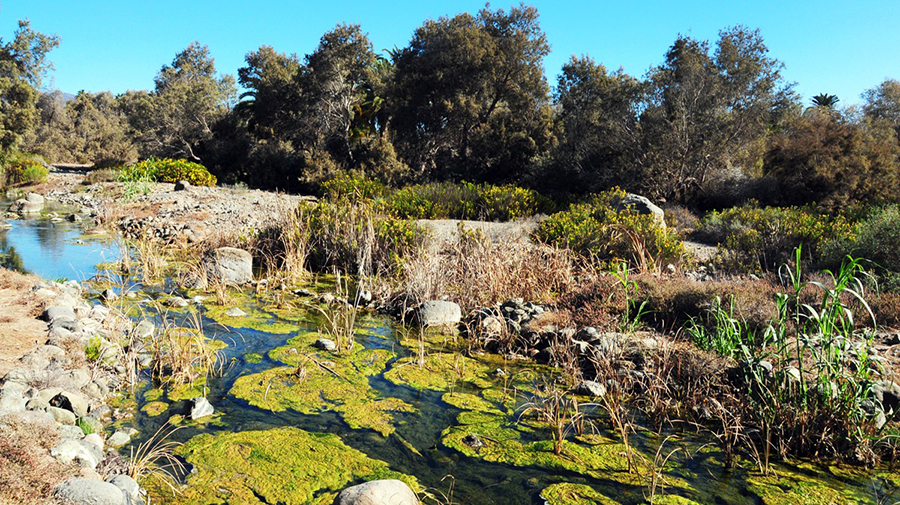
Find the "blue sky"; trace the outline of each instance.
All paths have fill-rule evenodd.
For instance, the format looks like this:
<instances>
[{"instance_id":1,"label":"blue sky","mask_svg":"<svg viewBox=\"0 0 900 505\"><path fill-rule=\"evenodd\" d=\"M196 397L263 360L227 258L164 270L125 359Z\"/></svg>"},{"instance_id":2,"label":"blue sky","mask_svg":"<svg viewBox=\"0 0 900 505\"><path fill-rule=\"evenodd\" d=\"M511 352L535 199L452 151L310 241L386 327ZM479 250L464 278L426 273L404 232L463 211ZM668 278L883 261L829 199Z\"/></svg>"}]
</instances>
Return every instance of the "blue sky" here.
<instances>
[{"instance_id":1,"label":"blue sky","mask_svg":"<svg viewBox=\"0 0 900 505\"><path fill-rule=\"evenodd\" d=\"M362 24L376 50L407 45L413 32L425 19L476 11L485 5L480 1L400 1L380 3L351 0L328 1L146 0L142 1L82 0L0 0L0 36L11 38L17 19L28 18L36 30L61 36L61 45L49 55L56 68L50 84L66 92L109 90L118 93L131 89L150 89L158 69L194 40L209 46L219 71L235 74L247 53L266 43L279 51L304 55L313 50L322 34L342 22ZM900 79L900 0L745 1L658 0L616 1L597 0L571 1L535 0L529 3L537 8L552 51L545 61L546 73L552 86L563 63L573 54L588 54L611 69L624 68L630 75L643 76L651 66L657 65L679 33L714 42L720 29L738 24L760 29L772 56L785 63L784 76L794 82L807 104L811 96L823 92L839 96L842 106L860 102L859 94L890 77ZM494 2L490 7L508 9L510 4Z\"/></svg>"}]
</instances>

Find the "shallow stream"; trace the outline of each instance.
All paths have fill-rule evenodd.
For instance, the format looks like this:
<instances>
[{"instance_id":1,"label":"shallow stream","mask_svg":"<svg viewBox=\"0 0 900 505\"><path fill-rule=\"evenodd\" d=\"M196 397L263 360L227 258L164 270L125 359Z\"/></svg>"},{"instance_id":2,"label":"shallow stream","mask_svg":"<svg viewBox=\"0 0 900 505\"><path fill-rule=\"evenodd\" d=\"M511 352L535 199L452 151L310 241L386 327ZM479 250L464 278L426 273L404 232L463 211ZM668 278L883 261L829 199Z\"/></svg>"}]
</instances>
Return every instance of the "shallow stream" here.
<instances>
[{"instance_id":1,"label":"shallow stream","mask_svg":"<svg viewBox=\"0 0 900 505\"><path fill-rule=\"evenodd\" d=\"M525 413L541 402L542 385L556 374L549 368L520 363L507 363L497 356L461 353L463 343L439 333L423 336L396 326L388 317L360 314L353 348L331 353L311 347L326 323L320 309L297 297L281 303L268 295L247 291L231 294L226 305L200 306L200 324L206 336L226 344L221 351L224 372L208 380L206 395L216 410L214 417L196 421L184 420L185 400L203 393L203 385L193 388L161 387L147 379L134 395L136 416L127 422L140 430L144 441L169 419L182 427L171 437L186 444L178 451L191 468L188 490L177 497L157 488L156 503L329 503L341 488L374 478L402 478L434 503L486 504L643 503L652 497L655 503L734 503L759 504L898 503L898 473L795 462L774 465L774 475L763 477L747 457L731 470L723 470L721 450L713 437L689 431L670 439L640 430L630 438L647 463L639 475L628 471L623 444L600 409L589 406L593 420L579 437L570 429L557 456L549 430ZM0 252L17 251L23 268L48 279L89 279L97 273L93 265L118 258L119 252L112 243L83 238L78 225L35 218L12 221L12 228L0 234ZM159 325L198 326L190 311L155 310L147 303L141 312ZM654 484L652 460L682 446L691 454L674 453ZM169 296L159 288L148 288L129 304ZM225 310L239 307L247 316L226 316ZM315 291L334 287L322 281L307 287Z\"/></svg>"}]
</instances>

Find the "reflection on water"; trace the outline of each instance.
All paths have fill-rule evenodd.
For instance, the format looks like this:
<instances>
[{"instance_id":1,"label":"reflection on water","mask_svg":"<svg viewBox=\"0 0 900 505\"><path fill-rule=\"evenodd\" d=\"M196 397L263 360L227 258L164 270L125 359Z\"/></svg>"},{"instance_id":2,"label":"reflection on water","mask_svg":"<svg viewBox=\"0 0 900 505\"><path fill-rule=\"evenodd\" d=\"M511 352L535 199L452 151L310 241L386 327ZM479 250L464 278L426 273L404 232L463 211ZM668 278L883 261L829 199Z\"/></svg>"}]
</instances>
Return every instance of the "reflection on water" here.
<instances>
[{"instance_id":1,"label":"reflection on water","mask_svg":"<svg viewBox=\"0 0 900 505\"><path fill-rule=\"evenodd\" d=\"M49 280L69 279L84 280L93 276L96 272L95 266L100 263L112 261L118 258L120 254L118 246L109 240L89 239L81 239L82 229L76 224L63 221L53 222L47 219L28 218L8 221L11 227L4 231L0 229L0 265L13 270L30 272Z\"/></svg>"}]
</instances>

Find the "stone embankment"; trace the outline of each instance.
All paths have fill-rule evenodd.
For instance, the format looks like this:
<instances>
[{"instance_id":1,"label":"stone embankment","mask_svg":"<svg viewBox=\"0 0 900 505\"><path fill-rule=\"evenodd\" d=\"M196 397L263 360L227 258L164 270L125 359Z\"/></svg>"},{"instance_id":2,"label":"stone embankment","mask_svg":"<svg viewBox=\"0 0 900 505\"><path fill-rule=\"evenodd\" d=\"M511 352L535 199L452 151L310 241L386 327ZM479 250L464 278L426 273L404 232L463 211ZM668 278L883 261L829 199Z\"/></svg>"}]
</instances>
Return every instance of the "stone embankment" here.
<instances>
[{"instance_id":1,"label":"stone embankment","mask_svg":"<svg viewBox=\"0 0 900 505\"><path fill-rule=\"evenodd\" d=\"M37 283L31 290L47 305L42 315L47 324L47 342L24 355L0 381L0 427L12 425L33 427L34 431L45 430L57 439L49 450L50 456L72 468L72 476L56 488L56 497L62 502L80 504L143 504L142 493L136 482L124 473L128 466L115 450L129 443L136 431L132 429L111 429L112 423L131 415L108 405L108 400L129 384L135 370L126 363L122 342L136 342L130 321L114 310L102 305L91 305L83 299L80 285L75 280L64 283Z\"/></svg>"}]
</instances>

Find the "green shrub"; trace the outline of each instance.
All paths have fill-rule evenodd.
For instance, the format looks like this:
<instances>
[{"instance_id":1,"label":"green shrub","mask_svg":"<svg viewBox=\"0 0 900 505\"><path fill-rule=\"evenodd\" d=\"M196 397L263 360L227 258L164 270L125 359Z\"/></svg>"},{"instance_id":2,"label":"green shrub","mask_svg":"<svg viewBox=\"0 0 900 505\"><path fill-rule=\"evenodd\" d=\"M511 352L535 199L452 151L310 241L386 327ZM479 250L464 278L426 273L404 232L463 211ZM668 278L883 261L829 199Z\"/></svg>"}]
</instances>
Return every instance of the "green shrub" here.
<instances>
[{"instance_id":1,"label":"green shrub","mask_svg":"<svg viewBox=\"0 0 900 505\"><path fill-rule=\"evenodd\" d=\"M432 183L409 186L395 192L389 199L388 206L391 212L398 217L408 219L447 219L509 221L552 210L552 202L535 191L510 185L496 186L485 184L461 183Z\"/></svg>"},{"instance_id":2,"label":"green shrub","mask_svg":"<svg viewBox=\"0 0 900 505\"><path fill-rule=\"evenodd\" d=\"M898 287L897 278L900 271L900 205L889 205L872 211L867 217L859 222L852 233L837 237L828 242L823 251L823 263L828 267L837 267L847 255L871 261L875 264L875 270L881 278L882 287L893 291Z\"/></svg>"},{"instance_id":3,"label":"green shrub","mask_svg":"<svg viewBox=\"0 0 900 505\"><path fill-rule=\"evenodd\" d=\"M773 207L760 207L753 202L746 205L708 214L701 222L695 236L702 240L720 245L729 251L728 267L748 271L769 271L789 261L797 247L801 247L811 260L818 262L822 248L827 242L852 236L853 228L849 220L840 215L832 216L821 215L802 208L792 207L783 208Z\"/></svg>"},{"instance_id":4,"label":"green shrub","mask_svg":"<svg viewBox=\"0 0 900 505\"><path fill-rule=\"evenodd\" d=\"M608 265L621 261L628 261L635 267L644 269L669 263L679 263L686 252L677 234L660 227L651 215L641 215L632 210L616 211L615 204L625 196L625 192L617 188L594 196L586 203L572 204L568 210L554 214L542 222L535 234L537 240L560 247L565 247L579 254L598 260Z\"/></svg>"},{"instance_id":5,"label":"green shrub","mask_svg":"<svg viewBox=\"0 0 900 505\"><path fill-rule=\"evenodd\" d=\"M381 182L367 177L364 174L354 171L348 172L339 172L335 177L321 184L321 194L333 201L348 199L352 201L359 201L370 200L384 196L387 190Z\"/></svg>"},{"instance_id":6,"label":"green shrub","mask_svg":"<svg viewBox=\"0 0 900 505\"><path fill-rule=\"evenodd\" d=\"M12 153L3 157L2 162L5 174L6 184L10 186L38 184L44 182L49 172L37 155L32 155L21 153Z\"/></svg>"},{"instance_id":7,"label":"green shrub","mask_svg":"<svg viewBox=\"0 0 900 505\"><path fill-rule=\"evenodd\" d=\"M124 182L149 180L159 182L171 182L186 181L193 185L202 186L214 186L217 181L215 176L211 175L206 168L199 164L180 159L158 158L152 158L127 166L121 170L120 180Z\"/></svg>"}]
</instances>

